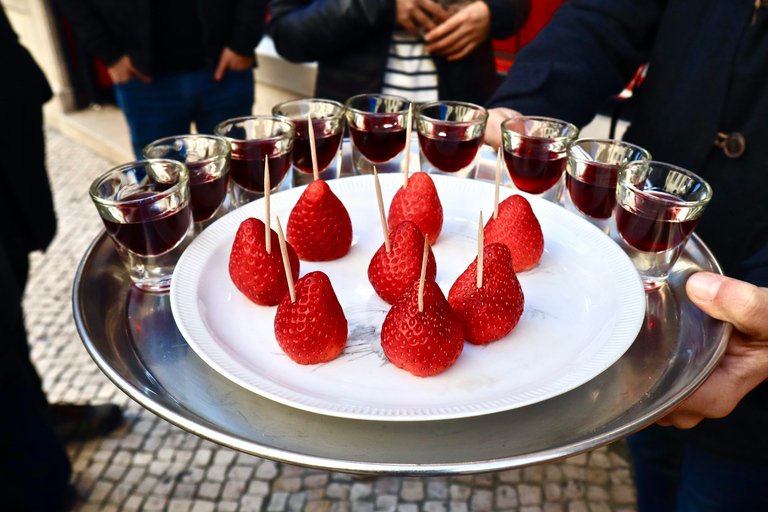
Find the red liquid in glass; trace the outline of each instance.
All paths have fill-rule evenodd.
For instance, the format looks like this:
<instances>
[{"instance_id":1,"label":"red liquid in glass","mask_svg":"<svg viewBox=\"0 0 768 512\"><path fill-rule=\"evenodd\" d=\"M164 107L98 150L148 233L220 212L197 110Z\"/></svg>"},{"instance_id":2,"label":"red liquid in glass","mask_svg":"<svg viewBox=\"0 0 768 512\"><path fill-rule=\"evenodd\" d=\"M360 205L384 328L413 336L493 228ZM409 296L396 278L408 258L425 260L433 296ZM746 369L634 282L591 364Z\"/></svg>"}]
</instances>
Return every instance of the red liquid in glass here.
<instances>
[{"instance_id":1,"label":"red liquid in glass","mask_svg":"<svg viewBox=\"0 0 768 512\"><path fill-rule=\"evenodd\" d=\"M680 221L669 217L674 215L674 211L670 212L669 206L645 200L642 211L630 211L618 203L615 208L617 228L623 239L631 246L638 250L646 252L662 252L678 246L688 237L698 223L698 218L684 221ZM645 192L661 198L680 199L669 193L645 191Z\"/></svg>"},{"instance_id":2,"label":"red liquid in glass","mask_svg":"<svg viewBox=\"0 0 768 512\"><path fill-rule=\"evenodd\" d=\"M323 134L318 132L325 120L313 120L316 154L318 170L320 172L325 170L336 156L342 140L342 130L335 134ZM293 151L293 163L296 168L305 173L313 173L313 169L310 144L310 138L308 130L308 121L292 120L296 127Z\"/></svg>"},{"instance_id":3,"label":"red liquid in glass","mask_svg":"<svg viewBox=\"0 0 768 512\"><path fill-rule=\"evenodd\" d=\"M566 182L572 202L581 212L593 218L600 219L606 219L610 217L616 203L615 195L617 178L619 166L594 163L587 163L583 173L578 179L570 174L566 174Z\"/></svg>"},{"instance_id":4,"label":"red liquid in glass","mask_svg":"<svg viewBox=\"0 0 768 512\"><path fill-rule=\"evenodd\" d=\"M518 189L531 193L538 194L547 191L561 178L566 166L566 156L540 147L530 147L523 143L514 153L504 149L504 158L512 180Z\"/></svg>"},{"instance_id":5,"label":"red liquid in glass","mask_svg":"<svg viewBox=\"0 0 768 512\"><path fill-rule=\"evenodd\" d=\"M103 219L107 232L123 246L132 252L141 256L158 255L166 252L175 247L183 238L190 226L190 209L189 205L176 210L160 213L152 211L149 204L145 205L139 204L131 207L126 217L127 223L119 223ZM136 200L150 195L145 193L126 197L125 200Z\"/></svg>"},{"instance_id":6,"label":"red liquid in glass","mask_svg":"<svg viewBox=\"0 0 768 512\"><path fill-rule=\"evenodd\" d=\"M201 169L206 165L199 163L187 163L190 173L190 200L192 209L192 213L194 222L199 222L207 220L213 216L222 203L226 195L229 178L228 172L218 177L207 175Z\"/></svg>"},{"instance_id":7,"label":"red liquid in glass","mask_svg":"<svg viewBox=\"0 0 768 512\"><path fill-rule=\"evenodd\" d=\"M233 147L230 165L231 178L240 187L251 192L264 193L264 174L265 158L269 156L269 173L271 186L275 187L283 180L290 168L291 162L290 153L286 152L275 156L276 141L266 141L248 141L244 143L239 143L237 148Z\"/></svg>"},{"instance_id":8,"label":"red liquid in glass","mask_svg":"<svg viewBox=\"0 0 768 512\"><path fill-rule=\"evenodd\" d=\"M475 157L482 142L482 137L466 139L463 128L454 129L448 128L445 137L435 137L418 134L419 141L421 149L428 160L434 167L441 171L450 173L459 171L470 165Z\"/></svg>"},{"instance_id":9,"label":"red liquid in glass","mask_svg":"<svg viewBox=\"0 0 768 512\"><path fill-rule=\"evenodd\" d=\"M393 159L404 149L406 142L406 128L398 123L398 115L378 116L364 119L363 127L350 126L350 135L355 146L365 158L372 162L378 163L387 162Z\"/></svg>"}]
</instances>

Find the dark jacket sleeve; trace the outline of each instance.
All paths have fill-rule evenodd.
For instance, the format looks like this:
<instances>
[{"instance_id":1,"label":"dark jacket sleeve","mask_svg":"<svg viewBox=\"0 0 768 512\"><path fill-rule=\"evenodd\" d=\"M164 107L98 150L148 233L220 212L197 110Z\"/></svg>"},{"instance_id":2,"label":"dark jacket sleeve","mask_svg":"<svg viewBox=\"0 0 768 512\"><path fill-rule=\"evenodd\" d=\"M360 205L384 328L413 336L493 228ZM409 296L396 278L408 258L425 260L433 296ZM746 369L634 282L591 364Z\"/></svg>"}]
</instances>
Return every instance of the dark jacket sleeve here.
<instances>
[{"instance_id":1,"label":"dark jacket sleeve","mask_svg":"<svg viewBox=\"0 0 768 512\"><path fill-rule=\"evenodd\" d=\"M340 53L375 33L383 32L390 33L395 23L395 0L273 0L269 29L269 33L273 39L278 53L289 61L298 62L316 61Z\"/></svg>"},{"instance_id":2,"label":"dark jacket sleeve","mask_svg":"<svg viewBox=\"0 0 768 512\"><path fill-rule=\"evenodd\" d=\"M266 16L268 5L268 0L237 0L235 4L235 20L227 46L235 52L241 55L253 56L255 47L256 47L264 34Z\"/></svg>"},{"instance_id":3,"label":"dark jacket sleeve","mask_svg":"<svg viewBox=\"0 0 768 512\"><path fill-rule=\"evenodd\" d=\"M490 10L490 38L500 40L509 38L519 32L527 20L530 12L530 0L482 0L487 4Z\"/></svg>"},{"instance_id":4,"label":"dark jacket sleeve","mask_svg":"<svg viewBox=\"0 0 768 512\"><path fill-rule=\"evenodd\" d=\"M558 9L552 20L535 39L520 51L505 80L487 103L488 108L501 107L511 108L527 115L542 115L566 120L580 126L587 124L605 100L623 89L637 70L649 57L659 22L667 0L571 0Z\"/></svg>"},{"instance_id":5,"label":"dark jacket sleeve","mask_svg":"<svg viewBox=\"0 0 768 512\"><path fill-rule=\"evenodd\" d=\"M86 0L54 0L55 4L68 19L72 27L73 31L89 53L95 55L108 66L117 62L124 54L128 53L127 48L122 48L118 41L110 34L108 27Z\"/></svg>"}]
</instances>

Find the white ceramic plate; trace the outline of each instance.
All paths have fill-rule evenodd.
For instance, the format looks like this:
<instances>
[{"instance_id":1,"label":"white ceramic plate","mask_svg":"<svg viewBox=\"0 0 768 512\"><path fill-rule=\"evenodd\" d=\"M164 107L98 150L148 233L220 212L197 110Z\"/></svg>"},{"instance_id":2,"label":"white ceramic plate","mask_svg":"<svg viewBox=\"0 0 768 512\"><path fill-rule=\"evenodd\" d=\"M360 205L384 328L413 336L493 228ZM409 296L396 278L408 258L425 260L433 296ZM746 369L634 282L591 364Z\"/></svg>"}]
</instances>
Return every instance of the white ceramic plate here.
<instances>
[{"instance_id":1,"label":"white ceramic plate","mask_svg":"<svg viewBox=\"0 0 768 512\"><path fill-rule=\"evenodd\" d=\"M368 261L383 242L372 175L330 180L329 186L344 203L353 221L354 243L347 256L332 262L301 262L300 276L317 269L328 274L349 322L349 337L343 355L328 363L306 367L293 362L281 351L274 338L273 324L276 308L254 305L233 286L228 274L229 251L240 223L248 217L264 218L264 200L255 201L228 214L202 232L182 255L174 274L171 289L172 312L182 335L202 359L227 378L249 390L286 405L326 415L372 420L401 421L434 420L482 415L524 406L562 394L592 379L621 357L636 337L644 317L645 303L641 281L628 257L613 241L585 220L552 203L527 195L545 235L545 253L536 268L518 275L525 295L524 315L516 328L507 337L480 348L467 343L456 364L437 376L420 379L388 362L380 346L380 328L390 306L375 294L367 278ZM446 295L455 279L475 259L478 214L481 209L486 220L492 214L494 189L491 183L433 175L445 214L443 230L433 249L437 262L437 281ZM271 212L285 224L304 187L271 195ZM402 183L402 175L380 175L385 206ZM502 186L500 201L515 192Z\"/></svg>"}]
</instances>

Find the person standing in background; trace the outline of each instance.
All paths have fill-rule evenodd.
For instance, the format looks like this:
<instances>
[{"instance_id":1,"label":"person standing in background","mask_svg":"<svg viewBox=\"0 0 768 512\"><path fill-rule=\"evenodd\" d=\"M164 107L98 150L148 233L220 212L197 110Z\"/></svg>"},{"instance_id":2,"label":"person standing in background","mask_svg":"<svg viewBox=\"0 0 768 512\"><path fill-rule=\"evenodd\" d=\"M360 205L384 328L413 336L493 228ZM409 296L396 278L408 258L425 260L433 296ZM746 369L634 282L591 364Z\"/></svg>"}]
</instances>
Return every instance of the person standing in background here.
<instances>
[{"instance_id":1,"label":"person standing in background","mask_svg":"<svg viewBox=\"0 0 768 512\"><path fill-rule=\"evenodd\" d=\"M479 0L446 7L432 0L363 0L352 3L342 0L273 0L269 30L279 54L292 62L319 62L315 96L342 102L354 95L368 93L396 94L418 102L440 99L483 103L499 84L491 38L504 39L516 34L526 21L530 7L529 0Z\"/></svg>"},{"instance_id":2,"label":"person standing in background","mask_svg":"<svg viewBox=\"0 0 768 512\"><path fill-rule=\"evenodd\" d=\"M162 137L190 133L192 122L199 133L212 133L218 123L227 119L251 115L254 101L254 51L263 34L268 0L53 0L55 4L69 20L75 35L89 52L103 61L114 84L117 102L129 124L135 154L139 157L145 145Z\"/></svg>"}]
</instances>

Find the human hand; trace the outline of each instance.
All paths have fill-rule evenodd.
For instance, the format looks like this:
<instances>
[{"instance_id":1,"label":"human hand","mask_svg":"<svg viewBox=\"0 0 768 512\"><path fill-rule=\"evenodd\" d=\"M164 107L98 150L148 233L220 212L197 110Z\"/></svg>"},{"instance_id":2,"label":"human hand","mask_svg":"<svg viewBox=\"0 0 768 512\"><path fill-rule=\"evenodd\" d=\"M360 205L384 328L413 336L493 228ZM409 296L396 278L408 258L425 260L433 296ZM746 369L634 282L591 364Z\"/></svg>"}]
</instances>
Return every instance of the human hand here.
<instances>
[{"instance_id":1,"label":"human hand","mask_svg":"<svg viewBox=\"0 0 768 512\"><path fill-rule=\"evenodd\" d=\"M126 54L121 57L115 64L107 67L107 71L114 85L126 82L136 77L146 83L151 83L151 78L143 74L133 66L132 62L129 56Z\"/></svg>"},{"instance_id":2,"label":"human hand","mask_svg":"<svg viewBox=\"0 0 768 512\"><path fill-rule=\"evenodd\" d=\"M436 27L438 23L445 21L449 18L449 13L441 6L432 0L396 0L396 20L398 24L414 35L419 35L419 25L426 31L428 31Z\"/></svg>"},{"instance_id":3,"label":"human hand","mask_svg":"<svg viewBox=\"0 0 768 512\"><path fill-rule=\"evenodd\" d=\"M450 61L455 61L464 58L488 37L490 29L490 20L491 16L489 7L484 1L478 0L467 5L438 26L430 30L424 37L427 44L426 49L431 53L445 57Z\"/></svg>"},{"instance_id":4,"label":"human hand","mask_svg":"<svg viewBox=\"0 0 768 512\"><path fill-rule=\"evenodd\" d=\"M514 110L506 108L494 108L488 110L489 116L486 123L486 128L484 138L484 142L494 148L494 150L498 149L502 144L501 125L506 119L521 116L521 114Z\"/></svg>"},{"instance_id":5,"label":"human hand","mask_svg":"<svg viewBox=\"0 0 768 512\"><path fill-rule=\"evenodd\" d=\"M215 81L220 81L224 76L228 69L235 70L244 70L253 66L254 61L254 57L241 55L235 52L226 46L222 51L214 76Z\"/></svg>"},{"instance_id":6,"label":"human hand","mask_svg":"<svg viewBox=\"0 0 768 512\"><path fill-rule=\"evenodd\" d=\"M760 288L745 282L706 272L700 272L691 276L686 283L686 290L689 297L698 307L713 318L732 323L734 328L723 357L708 379L686 400L675 410L658 421L659 425L692 428L704 418L721 418L730 413L745 395L768 377L768 288Z\"/></svg>"}]
</instances>

